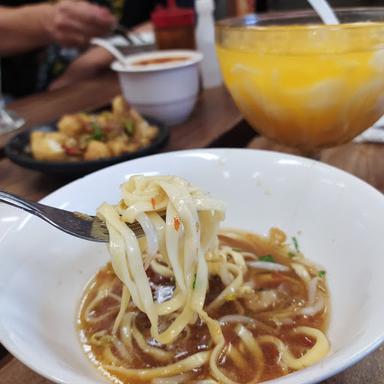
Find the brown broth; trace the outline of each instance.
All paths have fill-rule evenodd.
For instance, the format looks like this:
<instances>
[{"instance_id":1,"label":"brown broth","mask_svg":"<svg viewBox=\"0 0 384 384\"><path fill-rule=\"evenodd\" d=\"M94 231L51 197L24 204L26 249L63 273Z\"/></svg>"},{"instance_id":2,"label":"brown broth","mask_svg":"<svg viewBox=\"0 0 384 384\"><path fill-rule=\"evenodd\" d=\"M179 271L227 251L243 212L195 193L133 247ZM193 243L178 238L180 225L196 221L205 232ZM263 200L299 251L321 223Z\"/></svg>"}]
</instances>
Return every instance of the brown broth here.
<instances>
[{"instance_id":1,"label":"brown broth","mask_svg":"<svg viewBox=\"0 0 384 384\"><path fill-rule=\"evenodd\" d=\"M289 272L268 272L249 268L244 277L244 281L253 283L256 289L255 295L270 289L282 290L282 294L272 308L254 311L245 297L229 300L217 310L208 314L213 318L218 319L224 315L235 314L240 303L245 315L260 321L265 325L249 328L254 337L270 334L279 338L287 345L294 356L299 357L314 344L313 340L303 335L293 334L292 329L302 325L316 328L325 332L328 324L328 291L325 279L320 278L318 288L325 293L326 304L325 309L312 317L292 314L289 323L277 325L274 319L288 307L300 308L304 305L307 295L306 286L291 268ZM92 333L103 330L110 335L116 317L118 301L109 297L102 299L90 316L98 316L110 310L111 314L95 324L88 322L85 316L85 310L97 294L100 287L106 284L111 284L113 294L120 296L122 291L122 285L116 277L110 264L99 271L85 292L81 305L78 321L78 327L84 349L92 361L100 367L105 363L104 353L105 347L89 343ZM176 362L198 352L212 349L213 345L206 325L199 320L194 324L189 326L189 339L183 333L175 343L161 348L172 353L172 358L166 363L159 363L136 346L133 359L130 363L124 360L115 347L111 346L111 351L118 359L121 366L128 368L141 368L158 367ZM221 244L238 248L242 250L254 252L259 256L271 254L278 263L288 265L293 261L287 255L288 250L285 245L277 243L268 238L248 234L243 240L234 240L224 236L219 237ZM229 358L224 356L219 361L218 366L229 378L240 383L245 383L253 379L259 367L259 362L255 360L249 352L243 350L235 331L236 324L224 324L222 329L226 342L235 345L249 364L249 369L238 369ZM290 372L284 372L278 363L278 353L275 347L269 344L261 344L266 365L258 381L263 381L276 378ZM161 286L173 287L173 280L157 275L150 268L147 273L150 280L154 297ZM225 288L217 276L209 280L209 289L206 299L207 305ZM146 339L150 339L149 321L144 313L138 313L135 324ZM202 368L193 370L191 380L203 379L209 377L209 367L205 364ZM150 383L150 381L130 380L118 373L112 373L114 377L127 384ZM308 268L312 277L316 276L318 271L313 268Z\"/></svg>"},{"instance_id":2,"label":"brown broth","mask_svg":"<svg viewBox=\"0 0 384 384\"><path fill-rule=\"evenodd\" d=\"M133 63L133 65L138 66L143 66L161 64L165 64L177 62L185 61L189 59L188 57L183 57L179 56L181 57L164 57L141 60Z\"/></svg>"}]
</instances>

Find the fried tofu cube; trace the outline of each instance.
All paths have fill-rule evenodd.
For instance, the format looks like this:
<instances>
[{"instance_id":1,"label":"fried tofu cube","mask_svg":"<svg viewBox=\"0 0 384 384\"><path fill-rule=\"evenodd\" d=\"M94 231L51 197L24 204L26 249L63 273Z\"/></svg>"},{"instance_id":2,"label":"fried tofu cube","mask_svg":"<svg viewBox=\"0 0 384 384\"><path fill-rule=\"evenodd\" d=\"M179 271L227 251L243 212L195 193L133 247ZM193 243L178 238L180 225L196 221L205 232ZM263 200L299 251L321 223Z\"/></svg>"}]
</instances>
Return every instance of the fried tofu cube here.
<instances>
[{"instance_id":1,"label":"fried tofu cube","mask_svg":"<svg viewBox=\"0 0 384 384\"><path fill-rule=\"evenodd\" d=\"M149 124L146 121L136 109L132 108L129 109L129 114L131 118L132 118L134 122L138 124L141 123L145 123Z\"/></svg>"},{"instance_id":2,"label":"fried tofu cube","mask_svg":"<svg viewBox=\"0 0 384 384\"><path fill-rule=\"evenodd\" d=\"M35 157L37 160L50 161L58 161L66 159L66 154L63 148L63 145L66 139L65 135L59 132L52 132L34 131L31 135L31 148L34 159Z\"/></svg>"},{"instance_id":3,"label":"fried tofu cube","mask_svg":"<svg viewBox=\"0 0 384 384\"><path fill-rule=\"evenodd\" d=\"M58 131L69 136L74 137L79 135L83 132L84 128L84 122L80 115L65 115L59 120L58 125Z\"/></svg>"},{"instance_id":4,"label":"fried tofu cube","mask_svg":"<svg viewBox=\"0 0 384 384\"><path fill-rule=\"evenodd\" d=\"M111 152L106 144L102 142L95 140L91 140L88 145L84 154L84 159L87 160L95 160L105 158L107 158L111 156Z\"/></svg>"},{"instance_id":5,"label":"fried tofu cube","mask_svg":"<svg viewBox=\"0 0 384 384\"><path fill-rule=\"evenodd\" d=\"M126 152L130 152L130 153L138 151L140 148L140 144L137 142L131 142L126 145Z\"/></svg>"},{"instance_id":6,"label":"fried tofu cube","mask_svg":"<svg viewBox=\"0 0 384 384\"><path fill-rule=\"evenodd\" d=\"M141 121L137 126L137 128L135 132L135 137L142 141L142 140L146 141L150 141L156 137L158 133L158 128L155 126L150 125L145 121Z\"/></svg>"},{"instance_id":7,"label":"fried tofu cube","mask_svg":"<svg viewBox=\"0 0 384 384\"><path fill-rule=\"evenodd\" d=\"M126 144L125 140L122 140L121 137L117 137L116 139L108 141L107 144L107 145L111 152L113 156L119 156L127 152Z\"/></svg>"},{"instance_id":8,"label":"fried tofu cube","mask_svg":"<svg viewBox=\"0 0 384 384\"><path fill-rule=\"evenodd\" d=\"M129 111L130 108L128 104L123 97L123 96L120 95L115 97L112 102L112 108L113 114L119 115L124 114L128 111Z\"/></svg>"}]
</instances>

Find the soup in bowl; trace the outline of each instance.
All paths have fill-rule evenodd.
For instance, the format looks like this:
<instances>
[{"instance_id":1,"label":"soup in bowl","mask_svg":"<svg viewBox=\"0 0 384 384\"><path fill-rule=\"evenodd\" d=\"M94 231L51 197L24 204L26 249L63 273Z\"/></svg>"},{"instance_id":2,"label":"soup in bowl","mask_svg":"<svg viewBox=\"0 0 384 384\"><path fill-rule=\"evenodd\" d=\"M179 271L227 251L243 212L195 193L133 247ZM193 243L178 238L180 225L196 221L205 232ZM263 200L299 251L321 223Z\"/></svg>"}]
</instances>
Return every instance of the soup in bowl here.
<instances>
[{"instance_id":1,"label":"soup in bowl","mask_svg":"<svg viewBox=\"0 0 384 384\"><path fill-rule=\"evenodd\" d=\"M263 151L218 149L177 152L153 156L110 167L67 185L44 199L44 203L69 209L94 214L102 202L112 203L112 210L102 212L111 226L117 225L108 216L115 209L125 209L118 186L123 182L126 193L135 195L130 183L132 176L139 174L157 181L160 175L175 175L190 182L195 188L188 189L203 216L201 224L205 234L214 233L214 226L204 227L207 223L214 223L212 217L204 214L204 208L215 211L225 232L221 234L221 251L225 251L229 276L219 271L205 310L209 317L228 324L222 327L224 338L232 340L237 352L225 352L241 358L247 352L239 344L238 338L259 337L245 319L259 302L251 302L255 295L265 296L261 302L273 301L297 280L298 287L295 291L302 302L310 293L300 291L305 274L295 271L294 263L304 265L303 255L314 263L315 269L306 266L309 280L321 293L323 300L317 323L283 324L288 330L300 326L317 328L325 337L309 333L306 348L310 350L314 341L329 346L310 364L291 369L275 381L281 383L309 383L319 381L336 373L354 363L378 345L383 339L382 323L384 312L380 303L384 283L381 277L382 261L381 230L384 223L384 199L380 193L356 178L339 170L314 161L293 156ZM109 266L112 257L105 245L86 242L57 231L45 223L11 208L2 207L0 227L4 235L0 243L2 266L0 273L0 340L15 356L35 370L56 382L89 384L110 381L89 361L79 336L78 319L86 321L87 313L91 320L113 311L113 325L123 299L119 286L108 291L112 294L107 311L90 305L99 292L107 292L108 284L103 289L97 289L120 272L116 264ZM217 297L243 273L244 281L262 285L269 279L285 279L288 283L278 282L281 291L273 293L275 286L273 281L249 297L249 303L242 302L244 313L229 311L216 316L215 310L221 311ZM147 318L135 312L136 321L127 329L135 333L135 348L141 343L137 331L149 339L145 333L151 328ZM187 275L190 280L187 291L198 291L205 285L199 269L193 262ZM207 338L205 345L200 338L197 343L200 363L217 343ZM236 291L229 290L223 297L228 306L237 306ZM168 218L175 231L188 227L182 216L178 220ZM166 274L166 260L157 259L159 275ZM148 347L170 352L159 345L156 333ZM149 209L162 208L161 201L149 199ZM244 316L239 327L227 328L234 321L234 316ZM263 318L254 316L260 326L275 328ZM276 333L272 336L289 345L289 341L283 334ZM178 350L180 359L187 358L188 348ZM256 238L243 238L244 232L262 234ZM160 382L164 374L152 376L149 382ZM251 273L244 275L241 259ZM227 367L219 364L219 369L228 376ZM250 377L237 378L238 382L248 382ZM116 245L121 237L112 231ZM135 273L135 285L143 281ZM99 332L96 341L108 335ZM216 244L209 241L209 248L215 250ZM261 272L267 266L276 270ZM93 333L104 331L100 325ZM277 377L276 373L259 379ZM152 360L147 368L156 368ZM289 347L293 355L295 348L292 343ZM208 274L215 274L213 264ZM205 323L210 321L199 313ZM285 316L276 320L287 322ZM210 191L208 196L198 191ZM226 209L226 219L220 213ZM85 332L86 323L79 326ZM195 324L191 317L187 324ZM139 382L131 378L128 383ZM167 344L160 334L162 344Z\"/></svg>"}]
</instances>

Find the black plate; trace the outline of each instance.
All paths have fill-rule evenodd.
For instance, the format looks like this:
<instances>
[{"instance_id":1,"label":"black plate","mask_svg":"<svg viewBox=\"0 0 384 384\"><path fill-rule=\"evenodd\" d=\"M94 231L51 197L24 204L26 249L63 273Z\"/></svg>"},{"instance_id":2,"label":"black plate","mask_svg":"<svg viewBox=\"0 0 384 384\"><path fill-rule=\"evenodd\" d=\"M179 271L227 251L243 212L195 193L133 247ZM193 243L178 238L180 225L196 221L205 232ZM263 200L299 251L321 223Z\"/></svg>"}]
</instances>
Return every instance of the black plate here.
<instances>
[{"instance_id":1,"label":"black plate","mask_svg":"<svg viewBox=\"0 0 384 384\"><path fill-rule=\"evenodd\" d=\"M86 174L113 164L132 159L152 154L158 151L161 147L165 145L169 137L169 131L168 127L161 123L150 118L145 118L149 123L158 127L159 131L158 135L151 144L133 153L128 153L120 156L97 160L87 161L44 161L34 159L27 149L29 145L31 131L39 130L46 131L57 131L56 123L46 124L48 125L34 127L33 129L20 133L11 139L5 147L5 155L13 162L23 167L39 171L46 173L53 174L73 176Z\"/></svg>"}]
</instances>

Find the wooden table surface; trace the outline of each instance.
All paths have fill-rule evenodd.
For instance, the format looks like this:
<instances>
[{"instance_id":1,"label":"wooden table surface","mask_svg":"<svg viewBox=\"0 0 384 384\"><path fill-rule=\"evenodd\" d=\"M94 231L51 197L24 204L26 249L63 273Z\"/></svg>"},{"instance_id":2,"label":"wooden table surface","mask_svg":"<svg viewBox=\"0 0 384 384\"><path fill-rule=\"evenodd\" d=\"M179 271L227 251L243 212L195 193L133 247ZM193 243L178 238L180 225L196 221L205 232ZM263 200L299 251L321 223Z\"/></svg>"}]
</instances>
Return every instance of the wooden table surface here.
<instances>
[{"instance_id":1,"label":"wooden table surface","mask_svg":"<svg viewBox=\"0 0 384 384\"><path fill-rule=\"evenodd\" d=\"M243 147L293 152L287 148L277 145L255 135L254 131L243 121L240 114L225 89L220 87L203 92L190 119L186 122L172 128L170 141L163 150L167 151L190 148L217 147ZM83 110L91 110L107 105L111 98L119 92L117 80L112 74L107 74L96 79L58 90L44 93L16 101L10 107L24 117L28 123L27 127L55 120L63 114ZM372 144L350 144L322 151L320 155L320 160L345 170L363 179L384 193L384 145ZM37 201L70 180L58 176L50 176L24 169L15 165L5 158L1 149L12 135L0 135L0 189L7 190ZM330 379L326 380L323 384L384 384L384 346L372 353L358 364ZM50 382L32 371L12 356L0 344L0 384L49 384Z\"/></svg>"}]
</instances>

